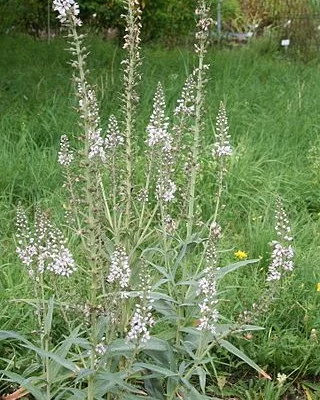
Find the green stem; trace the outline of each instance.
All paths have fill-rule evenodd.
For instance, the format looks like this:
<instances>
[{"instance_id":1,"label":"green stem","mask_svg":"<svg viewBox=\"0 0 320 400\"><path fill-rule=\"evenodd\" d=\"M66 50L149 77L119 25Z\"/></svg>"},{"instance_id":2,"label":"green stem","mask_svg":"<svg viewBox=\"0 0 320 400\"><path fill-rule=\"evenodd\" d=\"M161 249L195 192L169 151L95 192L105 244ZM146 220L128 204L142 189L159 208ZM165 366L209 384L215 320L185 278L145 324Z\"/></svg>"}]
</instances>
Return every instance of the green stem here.
<instances>
[{"instance_id":1,"label":"green stem","mask_svg":"<svg viewBox=\"0 0 320 400\"><path fill-rule=\"evenodd\" d=\"M46 382L46 392L47 400L51 400L51 386L50 369L50 365L49 358L47 355L45 358ZM49 350L49 339L47 336L47 334L45 334L45 339L44 348L47 353Z\"/></svg>"},{"instance_id":2,"label":"green stem","mask_svg":"<svg viewBox=\"0 0 320 400\"><path fill-rule=\"evenodd\" d=\"M85 136L85 141L84 158L86 164L84 170L85 188L85 201L87 206L86 221L88 228L87 241L84 245L84 251L88 258L88 263L91 267L90 303L91 309L90 321L91 325L90 340L92 347L90 362L90 367L93 371L95 367L95 350L97 343L97 314L96 310L99 268L98 267L98 257L96 245L96 233L98 228L96 222L95 214L94 210L96 206L93 197L93 185L97 183L101 185L101 178L94 170L94 166L89 161L89 138L91 126L89 112L89 102L87 90L86 69L85 59L81 47L81 39L77 33L76 27L72 24L72 33L76 50L79 76L79 82L81 86L83 97L83 125ZM88 379L88 400L94 400L95 384L95 377L92 373Z\"/></svg>"},{"instance_id":3,"label":"green stem","mask_svg":"<svg viewBox=\"0 0 320 400\"><path fill-rule=\"evenodd\" d=\"M135 39L136 19L134 6L130 0L128 2L128 34L131 38L128 51L129 61L128 59L129 64L126 70L128 73L125 79L125 89L124 87L125 95L124 107L125 127L125 140L126 146L125 150L126 158L126 206L125 217L126 215L125 224L126 228L129 228L131 214L132 202L133 176L133 145L132 141L134 128L135 101L136 71L139 57L138 52L138 45Z\"/></svg>"},{"instance_id":4,"label":"green stem","mask_svg":"<svg viewBox=\"0 0 320 400\"><path fill-rule=\"evenodd\" d=\"M147 172L145 188L144 188L146 196L148 196L151 179L154 163L154 147L152 147L148 165L148 172ZM146 199L143 199L142 209L140 214L139 223L139 229L141 228L143 223L145 210L147 203Z\"/></svg>"},{"instance_id":5,"label":"green stem","mask_svg":"<svg viewBox=\"0 0 320 400\"><path fill-rule=\"evenodd\" d=\"M198 165L201 125L202 112L204 96L203 90L204 78L204 64L205 44L205 40L201 40L200 45L198 67L195 108L195 113L194 136L192 150L192 160L188 199L189 201L188 207L187 226L187 239L190 239L192 233L194 221L195 194L196 188L196 184Z\"/></svg>"}]
</instances>

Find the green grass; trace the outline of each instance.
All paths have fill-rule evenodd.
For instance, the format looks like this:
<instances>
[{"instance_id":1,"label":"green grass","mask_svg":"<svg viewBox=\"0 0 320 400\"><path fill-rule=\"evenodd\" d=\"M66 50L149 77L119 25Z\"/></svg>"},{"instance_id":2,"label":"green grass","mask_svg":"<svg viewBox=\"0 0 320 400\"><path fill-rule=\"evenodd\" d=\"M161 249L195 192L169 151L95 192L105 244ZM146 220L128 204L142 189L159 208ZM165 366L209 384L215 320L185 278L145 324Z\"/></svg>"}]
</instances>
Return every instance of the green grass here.
<instances>
[{"instance_id":1,"label":"green grass","mask_svg":"<svg viewBox=\"0 0 320 400\"><path fill-rule=\"evenodd\" d=\"M285 373L289 376L288 390L301 389L303 380L316 384L310 390L316 398L320 398L320 389L316 385L320 370L319 361L320 321L320 294L315 290L320 278L320 181L318 173L308 158L310 146L320 142L319 126L320 83L318 64L295 63L275 54L262 55L252 47L233 50L211 50L208 58L212 65L207 95L208 120L202 144L205 154L214 141L212 127L221 99L225 102L230 121L230 130L236 154L228 181L223 218L225 227L224 246L232 251L223 254L223 261L232 261L234 251L241 249L248 252L250 258L263 257L259 265L249 266L227 277L223 283L226 293L222 308L228 317L235 316L259 299L268 265L270 249L267 243L274 239L273 212L275 195L280 194L285 200L286 209L291 218L295 237L296 267L293 275L284 285L270 312L257 321L266 329L249 339L239 337L232 339L275 379L278 372ZM76 135L78 129L70 70L64 40L56 40L50 43L35 41L27 37L13 37L1 36L0 41L0 171L0 243L1 247L0 282L0 326L4 329L12 329L29 333L33 327L31 309L18 300L30 297L25 272L15 256L14 233L15 206L20 201L31 207L36 201L41 203L59 217L62 202L61 191L62 180L56 160L60 134ZM140 138L144 140L145 130L152 107L152 99L158 80L164 84L169 111L174 107L187 73L191 71L194 56L186 50L164 50L160 48L146 48L143 53L144 60L138 126ZM102 121L105 128L109 114L118 112L121 72L119 68L122 50L98 39L90 38L89 43L91 54L89 64L100 101ZM276 399L277 386L258 379L245 365L221 351L217 360L217 376L226 376L227 380L221 394L237 396L241 399ZM213 177L206 173L203 178L201 195L203 199L202 215L205 220L210 214L213 202ZM11 349L0 348L0 361L11 354ZM318 342L310 339L312 328L319 332ZM211 168L211 161L204 155L205 168ZM14 363L18 366L22 363L17 353Z\"/></svg>"}]
</instances>

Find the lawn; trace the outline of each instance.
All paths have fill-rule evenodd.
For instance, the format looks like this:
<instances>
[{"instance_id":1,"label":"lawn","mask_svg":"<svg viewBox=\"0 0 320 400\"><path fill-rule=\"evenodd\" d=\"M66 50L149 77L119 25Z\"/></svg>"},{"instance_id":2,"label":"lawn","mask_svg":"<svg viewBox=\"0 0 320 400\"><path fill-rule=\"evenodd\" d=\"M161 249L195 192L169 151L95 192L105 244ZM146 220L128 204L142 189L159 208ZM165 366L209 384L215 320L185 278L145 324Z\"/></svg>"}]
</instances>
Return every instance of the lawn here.
<instances>
[{"instance_id":1,"label":"lawn","mask_svg":"<svg viewBox=\"0 0 320 400\"><path fill-rule=\"evenodd\" d=\"M208 380L211 394L221 398L258 399L275 400L279 398L320 399L319 365L320 315L319 311L320 253L320 128L319 114L320 94L319 65L315 62L305 64L295 61L276 51L268 51L268 44L254 42L245 47L232 49L210 48L206 59L211 65L208 77L206 100L206 122L202 133L200 154L203 164L200 175L201 188L198 215L203 222L209 219L213 209L214 176L210 171L213 166L211 151L214 141L213 127L221 100L225 103L230 127L231 140L234 151L225 186L220 222L224 231L220 260L221 266L237 260L234 253L240 250L246 252L249 259L261 259L258 263L244 266L223 279L219 285L220 296L219 309L226 323L236 320L244 310L250 310L262 295L271 254L270 242L275 239L274 216L275 198L280 195L291 224L294 238L295 268L284 280L267 312L257 316L255 323L265 329L256 332L234 335L230 340L273 378L271 382L262 378L244 362L222 349L217 349L212 355L212 375ZM37 202L57 221L62 221L65 196L62 189L63 179L57 160L60 136L66 134L75 138L79 130L71 71L65 40L57 37L49 43L22 36L0 36L0 168L1 172L0 185L0 291L0 328L25 334L31 340L37 334L34 301L28 274L16 255L15 218L17 204L22 203L29 212ZM192 71L195 55L188 49L164 49L147 45L142 52L142 80L139 88L141 99L137 112L137 141L142 147L146 139L146 130L152 110L153 97L159 81L163 84L168 114L174 109L187 75ZM123 49L91 35L86 42L91 54L88 60L91 82L95 84L100 108L102 130L106 130L108 117L112 112L119 118ZM3 340L0 344L0 367L23 374L29 365L30 351ZM53 342L64 334L62 321L60 315L53 321ZM284 386L280 387L277 378L278 373L288 376ZM8 390L5 380L0 389ZM155 325L156 334L162 329Z\"/></svg>"}]
</instances>

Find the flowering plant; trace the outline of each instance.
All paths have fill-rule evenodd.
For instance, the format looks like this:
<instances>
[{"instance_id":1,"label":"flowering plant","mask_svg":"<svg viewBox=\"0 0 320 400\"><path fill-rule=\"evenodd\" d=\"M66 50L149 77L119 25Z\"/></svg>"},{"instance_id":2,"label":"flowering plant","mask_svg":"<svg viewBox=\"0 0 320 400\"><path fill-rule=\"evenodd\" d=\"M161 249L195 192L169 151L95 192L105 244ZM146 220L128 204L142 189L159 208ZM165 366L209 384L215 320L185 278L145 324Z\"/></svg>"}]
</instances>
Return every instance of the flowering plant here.
<instances>
[{"instance_id":1,"label":"flowering plant","mask_svg":"<svg viewBox=\"0 0 320 400\"><path fill-rule=\"evenodd\" d=\"M220 222L225 183L233 152L226 109L222 102L219 107L211 153L215 163L215 189L210 220L202 221L198 209L200 193L199 175L202 170L202 139L205 126L205 100L208 69L206 58L211 21L209 4L204 0L198 0L196 9L197 25L195 49L198 61L186 81L171 120L167 116L165 93L161 83L156 88L150 120L144 133L143 150L139 146L136 118L139 104L141 11L138 0L126 0L124 49L127 57L123 60L123 92L121 96L121 121L110 115L105 134L102 127L95 88L90 84L86 61L88 54L83 44L85 37L77 31L82 26L78 3L73 0L53 0L53 6L69 38L80 125L79 146L72 146L72 139L62 134L57 158L62 170L66 195L64 232L55 225L47 214L37 208L33 226L28 221L25 210L19 205L17 216L17 252L23 264L27 266L35 292L40 347L35 346L17 334L0 332L0 337L20 340L41 357L42 376L39 382L23 382L24 387L38 399L65 398L71 394L76 398L98 399L142 398L172 399L179 398L213 398L205 382L211 373L214 348L221 346L242 359L265 377L270 378L257 364L227 340L228 334L262 329L245 323L223 324L219 308L219 279L242 266L258 262L237 254L242 261L222 267L219 257L222 234ZM53 344L52 329L55 312L64 320L67 339ZM279 208L277 231L287 233L280 239L289 240L286 216ZM281 260L291 269L291 251L281 249ZM273 253L271 269L278 267L278 253Z\"/></svg>"}]
</instances>

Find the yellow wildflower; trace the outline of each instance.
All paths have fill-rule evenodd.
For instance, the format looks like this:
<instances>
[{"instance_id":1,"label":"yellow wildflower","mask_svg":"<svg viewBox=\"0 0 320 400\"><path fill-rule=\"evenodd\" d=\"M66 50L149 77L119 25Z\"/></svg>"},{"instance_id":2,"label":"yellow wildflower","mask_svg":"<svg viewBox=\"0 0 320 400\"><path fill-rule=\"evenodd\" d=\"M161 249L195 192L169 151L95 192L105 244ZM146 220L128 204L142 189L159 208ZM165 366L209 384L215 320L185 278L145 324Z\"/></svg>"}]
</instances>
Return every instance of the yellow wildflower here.
<instances>
[{"instance_id":1,"label":"yellow wildflower","mask_svg":"<svg viewBox=\"0 0 320 400\"><path fill-rule=\"evenodd\" d=\"M317 292L320 292L320 282L317 283L317 289L316 287Z\"/></svg>"},{"instance_id":2,"label":"yellow wildflower","mask_svg":"<svg viewBox=\"0 0 320 400\"><path fill-rule=\"evenodd\" d=\"M247 258L248 256L248 254L246 252L239 250L238 251L234 253L234 256L239 260L243 260Z\"/></svg>"}]
</instances>

